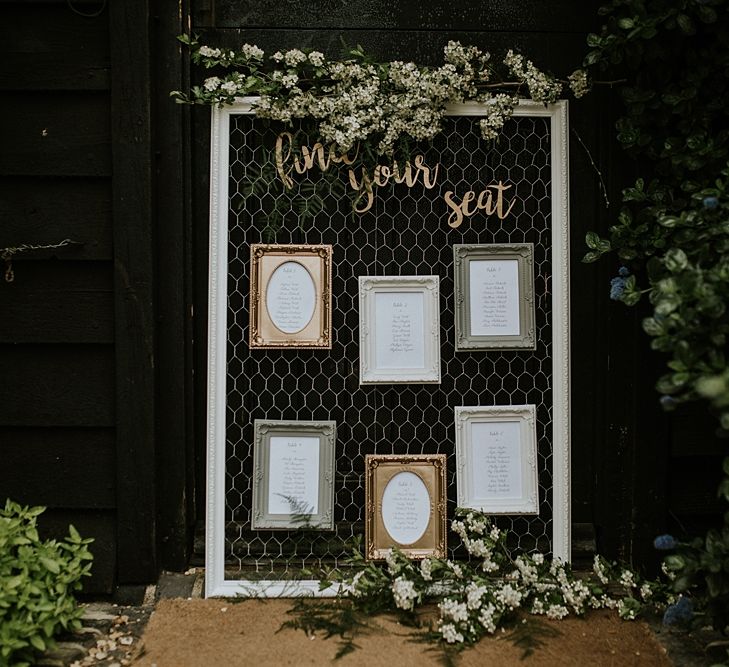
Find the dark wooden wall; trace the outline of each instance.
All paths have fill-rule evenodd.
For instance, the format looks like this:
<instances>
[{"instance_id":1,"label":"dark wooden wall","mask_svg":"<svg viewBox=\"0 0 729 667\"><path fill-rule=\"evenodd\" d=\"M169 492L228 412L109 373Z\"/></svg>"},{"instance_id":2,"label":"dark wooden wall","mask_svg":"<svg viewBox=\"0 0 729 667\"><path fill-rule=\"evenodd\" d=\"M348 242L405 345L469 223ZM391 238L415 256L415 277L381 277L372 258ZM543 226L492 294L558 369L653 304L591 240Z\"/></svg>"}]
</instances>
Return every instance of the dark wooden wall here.
<instances>
[{"instance_id":1,"label":"dark wooden wall","mask_svg":"<svg viewBox=\"0 0 729 667\"><path fill-rule=\"evenodd\" d=\"M190 363L189 242L183 115L168 99L168 91L182 86L185 67L173 36L182 31L183 19L177 3L159 2L156 16L145 1L131 3L57 0L12 2L0 1L0 20L5 36L0 82L0 248L28 245L52 245L69 238L74 245L54 250L37 250L14 257L14 282L0 282L0 499L48 506L40 521L46 534L64 533L69 522L95 540L93 576L85 590L110 593L115 586L153 581L160 567L184 567L187 557L192 496L189 390Z\"/></svg>"},{"instance_id":2,"label":"dark wooden wall","mask_svg":"<svg viewBox=\"0 0 729 667\"><path fill-rule=\"evenodd\" d=\"M428 2L368 0L355 6L348 2L276 0L255 3L224 0L107 2L96 0L0 0L4 45L0 76L0 249L25 244L52 245L69 238L74 245L24 254L14 260L15 281L0 281L0 498L49 506L42 523L46 534L63 533L69 521L94 540L95 572L86 590L97 593L154 580L160 568L183 568L188 560L192 522L204 517L204 499L209 109L186 110L169 103L168 92L188 85L186 65L174 36L190 28L210 44L234 47L248 40L271 52L292 47L314 47L336 57L343 41L362 45L379 58L438 63L447 40L456 39L498 53L511 46L531 56L539 66L566 76L582 58L586 33L597 27L596 3L554 2ZM595 528L600 551L640 562L649 556L652 536L664 527L698 526L710 520L717 449L706 413L679 413L673 424L659 412L652 387L658 364L639 329L640 314L607 300L608 284L618 265L582 266L584 232L605 229L615 217L620 191L630 170L612 136L617 106L608 90L571 105L571 210L572 232L573 506L575 523ZM612 206L608 211L583 143L604 174Z\"/></svg>"}]
</instances>

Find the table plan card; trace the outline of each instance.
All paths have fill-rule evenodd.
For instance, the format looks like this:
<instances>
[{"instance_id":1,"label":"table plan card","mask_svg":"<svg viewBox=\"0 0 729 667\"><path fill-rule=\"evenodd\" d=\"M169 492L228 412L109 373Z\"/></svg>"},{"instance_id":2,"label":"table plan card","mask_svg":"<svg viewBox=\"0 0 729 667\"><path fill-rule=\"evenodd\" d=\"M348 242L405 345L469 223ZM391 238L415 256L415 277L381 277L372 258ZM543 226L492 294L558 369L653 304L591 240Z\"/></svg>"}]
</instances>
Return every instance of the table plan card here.
<instances>
[{"instance_id":1,"label":"table plan card","mask_svg":"<svg viewBox=\"0 0 729 667\"><path fill-rule=\"evenodd\" d=\"M469 277L470 289L469 294L470 326L471 334L475 336L516 336L520 334L518 260L471 260L469 264Z\"/></svg>"},{"instance_id":2,"label":"table plan card","mask_svg":"<svg viewBox=\"0 0 729 667\"><path fill-rule=\"evenodd\" d=\"M411 559L431 557L446 557L446 454L429 455L366 455L365 460L365 554L368 559L383 559L394 548L398 548Z\"/></svg>"},{"instance_id":3,"label":"table plan card","mask_svg":"<svg viewBox=\"0 0 729 667\"><path fill-rule=\"evenodd\" d=\"M301 264L294 261L289 261L281 264L273 271L266 288L266 309L274 326L280 331L287 334L292 334L303 330L313 317L316 307L316 287L310 272Z\"/></svg>"},{"instance_id":4,"label":"table plan card","mask_svg":"<svg viewBox=\"0 0 729 667\"><path fill-rule=\"evenodd\" d=\"M393 476L386 485L382 498L382 517L385 529L395 542L402 545L411 545L421 539L427 528L430 520L431 508L430 497L427 488L421 478L413 472L403 471Z\"/></svg>"},{"instance_id":5,"label":"table plan card","mask_svg":"<svg viewBox=\"0 0 729 667\"><path fill-rule=\"evenodd\" d=\"M522 497L521 421L505 421L503 422L475 422L471 424L471 443L473 460L470 471L474 499L485 502L496 499L513 499Z\"/></svg>"},{"instance_id":6,"label":"table plan card","mask_svg":"<svg viewBox=\"0 0 729 667\"><path fill-rule=\"evenodd\" d=\"M336 423L332 421L316 422L255 420L254 425L254 458L252 524L253 529L277 529L318 528L324 530L333 530L333 509L334 455L336 436Z\"/></svg>"},{"instance_id":7,"label":"table plan card","mask_svg":"<svg viewBox=\"0 0 729 667\"><path fill-rule=\"evenodd\" d=\"M531 405L459 407L455 408L456 430L456 458L458 505L494 514L538 514L538 496L536 430L536 407Z\"/></svg>"},{"instance_id":8,"label":"table plan card","mask_svg":"<svg viewBox=\"0 0 729 667\"><path fill-rule=\"evenodd\" d=\"M271 436L269 447L268 507L271 514L316 514L318 510L319 458L319 437L291 437Z\"/></svg>"},{"instance_id":9,"label":"table plan card","mask_svg":"<svg viewBox=\"0 0 729 667\"><path fill-rule=\"evenodd\" d=\"M375 347L376 367L383 369L396 369L400 368L423 369L425 365L425 341L424 296L422 292L400 292L388 291L375 293L376 343Z\"/></svg>"},{"instance_id":10,"label":"table plan card","mask_svg":"<svg viewBox=\"0 0 729 667\"><path fill-rule=\"evenodd\" d=\"M454 245L454 266L456 351L481 349L532 350L536 348L533 275L533 244Z\"/></svg>"},{"instance_id":11,"label":"table plan card","mask_svg":"<svg viewBox=\"0 0 729 667\"><path fill-rule=\"evenodd\" d=\"M359 278L360 364L360 384L406 383L440 383L439 276L395 276L369 277Z\"/></svg>"}]
</instances>

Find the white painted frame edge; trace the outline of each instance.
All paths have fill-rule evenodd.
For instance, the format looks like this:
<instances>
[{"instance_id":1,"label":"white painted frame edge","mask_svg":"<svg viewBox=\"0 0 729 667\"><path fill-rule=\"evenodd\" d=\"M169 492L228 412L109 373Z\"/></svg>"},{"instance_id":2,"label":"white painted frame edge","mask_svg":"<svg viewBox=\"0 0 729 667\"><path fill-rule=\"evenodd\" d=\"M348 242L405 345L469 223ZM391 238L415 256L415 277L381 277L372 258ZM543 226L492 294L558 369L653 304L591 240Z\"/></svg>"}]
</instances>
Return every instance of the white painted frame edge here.
<instances>
[{"instance_id":1,"label":"white painted frame edge","mask_svg":"<svg viewBox=\"0 0 729 667\"><path fill-rule=\"evenodd\" d=\"M225 580L224 564L225 508L225 468L217 462L225 460L225 406L227 315L227 274L229 131L231 114L252 114L254 98L243 98L233 105L212 110L211 131L210 225L209 258L207 448L205 597L248 596L334 596L338 592L333 586L320 592L317 580L285 582L271 580L252 582ZM530 101L521 101L514 111L515 116L549 117L551 122L552 236L552 277L553 424L553 554L567 563L570 559L571 538L570 410L569 207L568 184L568 104L563 100L547 106ZM468 103L450 106L447 114L470 116L482 114L487 105ZM220 137L226 137L225 147L220 146Z\"/></svg>"},{"instance_id":2,"label":"white painted frame edge","mask_svg":"<svg viewBox=\"0 0 729 667\"><path fill-rule=\"evenodd\" d=\"M440 335L440 281L438 275L414 276L362 276L358 277L359 305L359 339L360 385L385 384L439 384L441 380ZM399 291L420 291L424 296L424 351L425 361L423 369L380 370L374 366L375 352L377 342L372 332L376 319L376 309L374 297L378 291Z\"/></svg>"},{"instance_id":3,"label":"white painted frame edge","mask_svg":"<svg viewBox=\"0 0 729 667\"><path fill-rule=\"evenodd\" d=\"M461 507L476 509L490 515L539 515L539 489L537 467L536 410L534 404L518 405L468 406L458 406L455 410L457 505ZM472 466L472 442L468 427L474 423L497 423L517 420L520 424L520 450L523 493L519 500L494 500L490 508L479 507L472 502L473 490L466 470Z\"/></svg>"}]
</instances>

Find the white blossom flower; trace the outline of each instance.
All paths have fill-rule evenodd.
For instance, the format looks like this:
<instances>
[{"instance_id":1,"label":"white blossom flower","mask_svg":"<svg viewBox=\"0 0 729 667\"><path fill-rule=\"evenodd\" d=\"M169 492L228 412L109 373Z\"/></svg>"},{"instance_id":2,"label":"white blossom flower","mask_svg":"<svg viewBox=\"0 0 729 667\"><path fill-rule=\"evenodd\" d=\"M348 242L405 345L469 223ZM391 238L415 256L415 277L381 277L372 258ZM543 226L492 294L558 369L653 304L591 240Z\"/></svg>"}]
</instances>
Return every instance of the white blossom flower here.
<instances>
[{"instance_id":1,"label":"white blossom flower","mask_svg":"<svg viewBox=\"0 0 729 667\"><path fill-rule=\"evenodd\" d=\"M413 610L415 601L419 595L414 586L413 582L401 576L393 581L392 586L392 592L395 603L398 608L406 610Z\"/></svg>"},{"instance_id":2,"label":"white blossom flower","mask_svg":"<svg viewBox=\"0 0 729 667\"><path fill-rule=\"evenodd\" d=\"M630 589L637 586L636 581L635 583L634 575L631 571L627 570L623 570L620 577L620 583L625 587Z\"/></svg>"},{"instance_id":3,"label":"white blossom flower","mask_svg":"<svg viewBox=\"0 0 729 667\"><path fill-rule=\"evenodd\" d=\"M649 583L646 582L641 585L640 590L640 596L645 602L653 596L653 591Z\"/></svg>"},{"instance_id":4,"label":"white blossom flower","mask_svg":"<svg viewBox=\"0 0 729 667\"><path fill-rule=\"evenodd\" d=\"M213 48L206 46L202 46L198 48L198 52L201 56L211 58L219 58L222 54L221 49L217 48Z\"/></svg>"},{"instance_id":5,"label":"white blossom flower","mask_svg":"<svg viewBox=\"0 0 729 667\"><path fill-rule=\"evenodd\" d=\"M603 584L607 584L609 580L605 571L605 566L602 559L599 555L595 555L593 562L593 570L599 581Z\"/></svg>"},{"instance_id":6,"label":"white blossom flower","mask_svg":"<svg viewBox=\"0 0 729 667\"><path fill-rule=\"evenodd\" d=\"M575 97L579 99L589 92L590 88L586 70L582 69L578 69L568 76L568 84Z\"/></svg>"},{"instance_id":7,"label":"white blossom flower","mask_svg":"<svg viewBox=\"0 0 729 667\"><path fill-rule=\"evenodd\" d=\"M551 619L556 619L558 620L563 618L569 614L569 612L567 608L561 605L551 605L545 612L547 617Z\"/></svg>"},{"instance_id":8,"label":"white blossom flower","mask_svg":"<svg viewBox=\"0 0 729 667\"><path fill-rule=\"evenodd\" d=\"M205 80L203 84L203 88L208 91L215 91L220 87L221 81L218 77L210 77Z\"/></svg>"},{"instance_id":9,"label":"white blossom flower","mask_svg":"<svg viewBox=\"0 0 729 667\"><path fill-rule=\"evenodd\" d=\"M291 49L285 53L283 57L284 61L288 66L293 67L301 63L306 62L307 57L301 50L297 49Z\"/></svg>"},{"instance_id":10,"label":"white blossom flower","mask_svg":"<svg viewBox=\"0 0 729 667\"><path fill-rule=\"evenodd\" d=\"M432 581L432 562L429 558L424 558L420 563L420 569L422 577L426 581Z\"/></svg>"},{"instance_id":11,"label":"white blossom flower","mask_svg":"<svg viewBox=\"0 0 729 667\"><path fill-rule=\"evenodd\" d=\"M509 50L506 55L503 62L506 64L512 74L527 85L531 97L534 101L547 103L556 101L562 89L562 84L547 75L536 68L533 63L522 56L513 52L513 50Z\"/></svg>"},{"instance_id":12,"label":"white blossom flower","mask_svg":"<svg viewBox=\"0 0 729 667\"><path fill-rule=\"evenodd\" d=\"M518 607L521 602L522 596L521 592L510 584L506 584L497 591L495 596L497 600L505 606L514 609Z\"/></svg>"},{"instance_id":13,"label":"white blossom flower","mask_svg":"<svg viewBox=\"0 0 729 667\"><path fill-rule=\"evenodd\" d=\"M279 62L283 61L284 57L283 53L280 51L276 51L271 57L274 61Z\"/></svg>"},{"instance_id":14,"label":"white blossom flower","mask_svg":"<svg viewBox=\"0 0 729 667\"><path fill-rule=\"evenodd\" d=\"M264 51L255 45L252 45L247 43L242 46L242 50L245 57L249 59L262 59L264 55Z\"/></svg>"},{"instance_id":15,"label":"white blossom flower","mask_svg":"<svg viewBox=\"0 0 729 667\"><path fill-rule=\"evenodd\" d=\"M468 609L467 604L448 598L438 604L442 620L443 619L450 619L456 622L464 622L468 620Z\"/></svg>"},{"instance_id":16,"label":"white blossom flower","mask_svg":"<svg viewBox=\"0 0 729 667\"><path fill-rule=\"evenodd\" d=\"M473 582L470 582L466 588L466 605L469 610L473 610L479 608L481 605L481 601L484 595L488 592L488 588L485 586L480 586Z\"/></svg>"},{"instance_id":17,"label":"white blossom flower","mask_svg":"<svg viewBox=\"0 0 729 667\"><path fill-rule=\"evenodd\" d=\"M494 617L496 610L495 605L488 603L490 604L482 606L479 616L479 621L484 628L489 633L494 633L496 629L496 625Z\"/></svg>"},{"instance_id":18,"label":"white blossom flower","mask_svg":"<svg viewBox=\"0 0 729 667\"><path fill-rule=\"evenodd\" d=\"M458 632L453 624L444 624L440 626L440 631L443 638L447 643L462 643L464 639L463 635L459 632Z\"/></svg>"},{"instance_id":19,"label":"white blossom flower","mask_svg":"<svg viewBox=\"0 0 729 667\"><path fill-rule=\"evenodd\" d=\"M308 59L311 64L318 67L324 64L325 60L323 53L317 51L313 51L308 54Z\"/></svg>"},{"instance_id":20,"label":"white blossom flower","mask_svg":"<svg viewBox=\"0 0 729 667\"><path fill-rule=\"evenodd\" d=\"M230 94L235 94L238 90L238 85L233 81L226 81L225 83L221 84L220 89Z\"/></svg>"}]
</instances>

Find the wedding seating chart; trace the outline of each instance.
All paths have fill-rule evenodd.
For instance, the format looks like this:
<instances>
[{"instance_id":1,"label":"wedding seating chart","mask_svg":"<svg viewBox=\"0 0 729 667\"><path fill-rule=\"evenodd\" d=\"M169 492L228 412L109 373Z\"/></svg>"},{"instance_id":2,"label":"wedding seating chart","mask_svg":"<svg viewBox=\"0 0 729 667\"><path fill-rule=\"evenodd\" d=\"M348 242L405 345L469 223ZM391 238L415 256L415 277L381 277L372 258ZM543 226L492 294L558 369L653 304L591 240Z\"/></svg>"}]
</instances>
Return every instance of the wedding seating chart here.
<instances>
[{"instance_id":1,"label":"wedding seating chart","mask_svg":"<svg viewBox=\"0 0 729 667\"><path fill-rule=\"evenodd\" d=\"M536 405L523 405L455 407L456 433L456 460L457 502L460 507L468 507L493 514L538 514L539 506L537 471Z\"/></svg>"},{"instance_id":2,"label":"wedding seating chart","mask_svg":"<svg viewBox=\"0 0 729 667\"><path fill-rule=\"evenodd\" d=\"M518 262L514 260L479 260L469 262L470 280L470 324L472 336L515 336L520 334L519 309L520 298L518 274Z\"/></svg>"},{"instance_id":3,"label":"wedding seating chart","mask_svg":"<svg viewBox=\"0 0 729 667\"><path fill-rule=\"evenodd\" d=\"M399 473L392 477L385 488L382 499L382 516L385 528L391 537L400 545L410 545L415 543L423 536L430 520L431 504L428 490L420 477L413 473L405 471Z\"/></svg>"},{"instance_id":4,"label":"wedding seating chart","mask_svg":"<svg viewBox=\"0 0 729 667\"><path fill-rule=\"evenodd\" d=\"M284 333L291 334L301 331L312 319L316 305L316 288L313 280L307 269L297 262L290 261L282 264L276 268L268 282L266 293L266 306L274 326Z\"/></svg>"},{"instance_id":5,"label":"wedding seating chart","mask_svg":"<svg viewBox=\"0 0 729 667\"><path fill-rule=\"evenodd\" d=\"M319 479L319 437L277 437L270 437L268 500L269 513L274 514L287 514L296 513L314 514L318 513Z\"/></svg>"}]
</instances>

